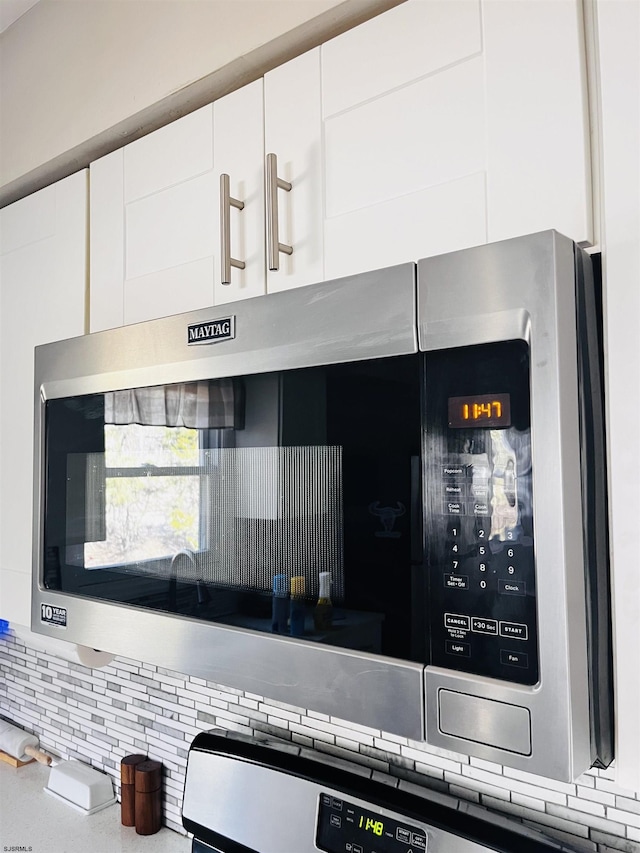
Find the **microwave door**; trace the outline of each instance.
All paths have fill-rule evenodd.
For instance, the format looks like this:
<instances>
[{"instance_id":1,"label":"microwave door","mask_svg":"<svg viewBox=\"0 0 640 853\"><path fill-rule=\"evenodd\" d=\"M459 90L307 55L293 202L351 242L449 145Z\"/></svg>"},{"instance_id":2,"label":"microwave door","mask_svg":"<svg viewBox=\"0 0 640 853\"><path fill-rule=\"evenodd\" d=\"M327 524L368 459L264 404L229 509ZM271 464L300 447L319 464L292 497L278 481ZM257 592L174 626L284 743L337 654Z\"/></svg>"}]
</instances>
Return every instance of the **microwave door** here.
<instances>
[{"instance_id":1,"label":"microwave door","mask_svg":"<svg viewBox=\"0 0 640 853\"><path fill-rule=\"evenodd\" d=\"M54 626L41 620L41 605L65 612L67 638L237 687L332 714L338 696L343 717L420 739L424 732L422 675L427 645L417 624L416 585L421 583L415 533L421 511L415 476L415 460L420 454L420 398L422 358L417 352L415 316L415 267L406 266L236 304L229 323L230 306L115 330L40 348L37 363L44 489L39 495L43 512L37 552L43 555L34 601L34 617L45 634ZM200 338L219 329L233 330L232 337L207 343ZM394 697L401 694L407 699L399 709Z\"/></svg>"}]
</instances>

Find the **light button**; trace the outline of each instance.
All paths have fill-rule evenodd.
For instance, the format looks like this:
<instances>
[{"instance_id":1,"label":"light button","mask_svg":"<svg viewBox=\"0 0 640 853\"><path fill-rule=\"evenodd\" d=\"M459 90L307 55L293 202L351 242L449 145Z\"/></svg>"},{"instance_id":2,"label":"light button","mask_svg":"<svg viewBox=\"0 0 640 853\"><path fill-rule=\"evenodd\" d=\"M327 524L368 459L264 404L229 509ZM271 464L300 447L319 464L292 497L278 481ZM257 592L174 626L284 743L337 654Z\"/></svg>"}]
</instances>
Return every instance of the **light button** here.
<instances>
[{"instance_id":1,"label":"light button","mask_svg":"<svg viewBox=\"0 0 640 853\"><path fill-rule=\"evenodd\" d=\"M471 653L471 648L469 643L447 640L445 646L447 654L463 657L470 657Z\"/></svg>"}]
</instances>

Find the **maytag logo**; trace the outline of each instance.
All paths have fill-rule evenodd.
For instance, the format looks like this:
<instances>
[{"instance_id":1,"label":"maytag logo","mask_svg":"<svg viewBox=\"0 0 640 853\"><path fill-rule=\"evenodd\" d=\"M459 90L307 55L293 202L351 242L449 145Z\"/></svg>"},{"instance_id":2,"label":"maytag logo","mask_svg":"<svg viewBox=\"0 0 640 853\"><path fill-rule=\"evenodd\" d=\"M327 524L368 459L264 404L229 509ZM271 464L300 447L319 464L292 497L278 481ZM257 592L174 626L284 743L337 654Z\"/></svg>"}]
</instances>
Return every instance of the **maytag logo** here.
<instances>
[{"instance_id":1,"label":"maytag logo","mask_svg":"<svg viewBox=\"0 0 640 853\"><path fill-rule=\"evenodd\" d=\"M188 345L193 345L208 344L224 340L234 339L235 335L235 316L193 324L188 325Z\"/></svg>"}]
</instances>

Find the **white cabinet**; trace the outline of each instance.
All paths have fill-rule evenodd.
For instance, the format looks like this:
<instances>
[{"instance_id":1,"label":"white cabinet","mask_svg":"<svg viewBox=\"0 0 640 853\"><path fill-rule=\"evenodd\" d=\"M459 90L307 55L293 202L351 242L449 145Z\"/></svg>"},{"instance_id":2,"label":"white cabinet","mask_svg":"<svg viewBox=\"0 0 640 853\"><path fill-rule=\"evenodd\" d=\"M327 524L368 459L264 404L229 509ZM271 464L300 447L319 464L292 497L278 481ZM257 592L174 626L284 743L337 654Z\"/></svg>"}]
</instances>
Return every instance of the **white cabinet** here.
<instances>
[{"instance_id":1,"label":"white cabinet","mask_svg":"<svg viewBox=\"0 0 640 853\"><path fill-rule=\"evenodd\" d=\"M290 288L553 227L577 241L591 240L590 176L582 36L579 0L503 2L499 0L410 0L273 70L262 79L92 164L91 326L94 330ZM292 186L276 190L278 242L293 247L291 254L278 253L278 270L270 270L266 212L274 197L265 198L265 157L275 153L279 180ZM232 268L229 284L220 284L220 173L230 175L230 197L245 204L229 208L230 256L245 263L245 269Z\"/></svg>"},{"instance_id":2,"label":"white cabinet","mask_svg":"<svg viewBox=\"0 0 640 853\"><path fill-rule=\"evenodd\" d=\"M33 370L35 345L79 335L85 332L85 295L87 283L87 245L88 171L84 170L0 210L0 618L29 626L31 595L34 385Z\"/></svg>"},{"instance_id":3,"label":"white cabinet","mask_svg":"<svg viewBox=\"0 0 640 853\"><path fill-rule=\"evenodd\" d=\"M244 269L233 267L224 277L229 279L229 284L222 284L221 263L215 269L214 299L206 304L219 304L265 294L265 253L264 234L265 220L264 199L263 82L259 80L215 102L213 106L214 132L214 172L216 184L215 228L215 242L217 247L221 238L220 217L226 216L230 230L229 246L231 257L244 263ZM220 177L223 173L229 175L230 196L243 203L242 210L232 206L223 210L219 201ZM221 250L216 248L219 256Z\"/></svg>"},{"instance_id":4,"label":"white cabinet","mask_svg":"<svg viewBox=\"0 0 640 853\"><path fill-rule=\"evenodd\" d=\"M116 212L123 222L118 230L123 240L122 245L113 245L110 251L121 257L122 277L115 289L120 297L122 315L118 323L132 323L209 304L213 293L215 206L217 194L213 177L213 133L212 110L209 106L125 147L117 166L122 171L117 182L123 186L121 203ZM96 285L94 249L101 234L92 228L92 295ZM99 188L94 184L94 163L91 167L91 199L92 209L100 203ZM92 303L91 320L92 330L96 328L94 307Z\"/></svg>"},{"instance_id":5,"label":"white cabinet","mask_svg":"<svg viewBox=\"0 0 640 853\"><path fill-rule=\"evenodd\" d=\"M320 153L319 53L318 49L219 100L91 164L91 332L263 294L268 290L265 232L265 153L277 154L279 177L293 183L292 193L278 191L279 242L296 244L292 256L280 254L280 269L269 274L268 289L273 291L322 278L322 200L319 165ZM225 216L230 232L229 255L245 267L232 266L228 283L222 283L221 216ZM232 204L220 212L220 175L229 175L229 196L243 205Z\"/></svg>"},{"instance_id":6,"label":"white cabinet","mask_svg":"<svg viewBox=\"0 0 640 853\"><path fill-rule=\"evenodd\" d=\"M213 106L207 106L91 164L91 269L90 330L94 331L201 307L213 302L214 282L217 191L213 171Z\"/></svg>"},{"instance_id":7,"label":"white cabinet","mask_svg":"<svg viewBox=\"0 0 640 853\"><path fill-rule=\"evenodd\" d=\"M483 0L484 66L487 106L487 209L489 242L553 227L576 241L592 241L591 179L589 145L590 140L581 5L577 0L558 0L548 3L531 0L514 3Z\"/></svg>"},{"instance_id":8,"label":"white cabinet","mask_svg":"<svg viewBox=\"0 0 640 853\"><path fill-rule=\"evenodd\" d=\"M262 84L260 80L156 131L91 164L91 296L90 327L93 331L183 312L264 292L263 203L262 162ZM231 195L244 201L244 210L231 209L232 254L246 261L245 270L234 269L230 285L220 284L220 172L230 174Z\"/></svg>"},{"instance_id":9,"label":"white cabinet","mask_svg":"<svg viewBox=\"0 0 640 853\"><path fill-rule=\"evenodd\" d=\"M326 214L325 223L325 272L329 278L390 265L486 241L484 96L482 74L482 40L480 6L475 0L424 3L409 1L322 46L322 90L325 145Z\"/></svg>"},{"instance_id":10,"label":"white cabinet","mask_svg":"<svg viewBox=\"0 0 640 853\"><path fill-rule=\"evenodd\" d=\"M489 0L432 1L411 0L321 46L325 200L325 277L331 278L553 227L578 241L591 239L590 182L587 121L579 5L575 0L540 3L534 0L511 3Z\"/></svg>"},{"instance_id":11,"label":"white cabinet","mask_svg":"<svg viewBox=\"0 0 640 853\"><path fill-rule=\"evenodd\" d=\"M274 292L324 280L323 211L323 162L320 49L314 49L269 72L264 79L265 115L265 153L277 155L278 177L292 185L289 192L279 190L277 195L279 241L293 248L292 254L279 253L279 270L267 269L267 291Z\"/></svg>"}]
</instances>

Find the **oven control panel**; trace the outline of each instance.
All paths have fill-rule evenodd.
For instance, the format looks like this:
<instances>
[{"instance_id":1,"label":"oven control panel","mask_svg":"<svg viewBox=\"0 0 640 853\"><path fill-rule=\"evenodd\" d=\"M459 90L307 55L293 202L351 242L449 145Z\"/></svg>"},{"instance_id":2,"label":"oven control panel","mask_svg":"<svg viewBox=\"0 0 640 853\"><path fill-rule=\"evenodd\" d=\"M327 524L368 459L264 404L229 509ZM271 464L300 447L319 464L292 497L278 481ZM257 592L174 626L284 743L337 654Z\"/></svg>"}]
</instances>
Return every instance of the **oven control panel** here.
<instances>
[{"instance_id":1,"label":"oven control panel","mask_svg":"<svg viewBox=\"0 0 640 853\"><path fill-rule=\"evenodd\" d=\"M425 432L424 436L426 529L429 590L431 662L438 666L533 685L539 678L538 666L533 519L528 346L522 341L511 341L426 354Z\"/></svg>"},{"instance_id":2,"label":"oven control panel","mask_svg":"<svg viewBox=\"0 0 640 853\"><path fill-rule=\"evenodd\" d=\"M489 851L528 853L548 853L561 847L521 824L487 820L467 809L467 804L426 789L420 794L406 789L402 780L396 787L373 777L374 770L342 760L337 767L334 757L293 743L260 735L249 736L217 729L196 735L189 751L182 809L183 827L194 836L193 851L259 851L263 853L318 853L441 853L446 850L458 853L483 853Z\"/></svg>"},{"instance_id":3,"label":"oven control panel","mask_svg":"<svg viewBox=\"0 0 640 853\"><path fill-rule=\"evenodd\" d=\"M320 794L316 841L317 847L327 853L406 853L411 850L420 853L428 849L428 837L425 829L411 824L405 820L389 817L379 811L375 812L327 793Z\"/></svg>"}]
</instances>

